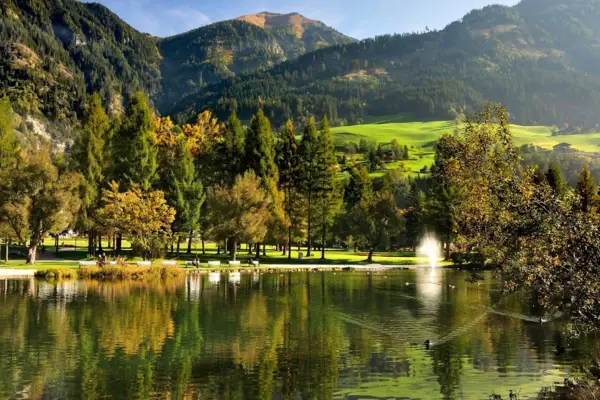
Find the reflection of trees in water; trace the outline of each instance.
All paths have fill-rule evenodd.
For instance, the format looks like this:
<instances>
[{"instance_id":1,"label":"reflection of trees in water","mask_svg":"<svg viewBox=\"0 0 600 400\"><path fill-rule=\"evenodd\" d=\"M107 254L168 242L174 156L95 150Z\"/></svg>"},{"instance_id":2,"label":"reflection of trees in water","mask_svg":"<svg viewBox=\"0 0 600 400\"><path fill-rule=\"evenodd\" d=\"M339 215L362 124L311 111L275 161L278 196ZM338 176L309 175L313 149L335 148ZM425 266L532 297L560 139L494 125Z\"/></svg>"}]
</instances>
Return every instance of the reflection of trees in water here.
<instances>
[{"instance_id":1,"label":"reflection of trees in water","mask_svg":"<svg viewBox=\"0 0 600 400\"><path fill-rule=\"evenodd\" d=\"M424 293L418 274L408 272L399 278L350 273L338 275L314 273L262 275L257 283L249 276L243 276L241 285L228 284L226 278L217 285L209 285L207 276L158 284L131 282L77 282L76 286L46 286L41 282L32 297L27 281L12 281L6 293L0 295L0 370L12 372L0 374L0 395L26 391L27 397L35 399L48 398L148 398L158 394L163 398L270 398L273 393L282 398L333 398L335 388L350 394L358 385L389 377L389 395L416 382L437 380L438 385L427 384L427 393L440 393L451 399L471 384L464 379L474 371L538 371L540 360L548 364L553 361L551 344L558 340L552 330L509 317L490 315L480 325L442 346L435 346L428 353L406 333L416 335L425 327L437 338L450 334L468 323L493 302L486 286L472 287L459 278L439 278L446 283ZM357 325L339 316L346 315L363 322ZM505 307L517 307L520 302L504 302Z\"/></svg>"}]
</instances>

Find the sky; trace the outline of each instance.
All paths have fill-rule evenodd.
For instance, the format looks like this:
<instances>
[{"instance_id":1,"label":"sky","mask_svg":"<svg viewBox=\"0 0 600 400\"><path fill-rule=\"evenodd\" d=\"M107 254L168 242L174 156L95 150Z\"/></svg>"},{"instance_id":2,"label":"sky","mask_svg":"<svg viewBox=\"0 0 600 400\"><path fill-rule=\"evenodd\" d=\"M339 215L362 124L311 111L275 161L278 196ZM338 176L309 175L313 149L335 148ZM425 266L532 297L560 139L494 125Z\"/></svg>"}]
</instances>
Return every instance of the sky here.
<instances>
[{"instance_id":1,"label":"sky","mask_svg":"<svg viewBox=\"0 0 600 400\"><path fill-rule=\"evenodd\" d=\"M357 39L362 39L383 34L423 31L427 27L431 29L441 29L450 23L461 18L472 9L481 8L490 4L515 5L518 0L93 0L108 7L136 29L161 37L168 36L188 31L211 23L265 11L285 13L298 12L306 17L319 20L341 32Z\"/></svg>"}]
</instances>

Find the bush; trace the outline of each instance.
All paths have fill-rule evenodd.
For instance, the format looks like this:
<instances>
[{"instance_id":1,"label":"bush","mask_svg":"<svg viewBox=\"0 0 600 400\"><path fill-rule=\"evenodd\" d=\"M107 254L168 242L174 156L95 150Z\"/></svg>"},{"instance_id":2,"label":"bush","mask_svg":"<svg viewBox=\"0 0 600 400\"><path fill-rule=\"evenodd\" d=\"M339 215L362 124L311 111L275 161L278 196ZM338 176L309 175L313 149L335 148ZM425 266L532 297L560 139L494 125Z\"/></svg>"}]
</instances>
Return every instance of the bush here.
<instances>
[{"instance_id":1,"label":"bush","mask_svg":"<svg viewBox=\"0 0 600 400\"><path fill-rule=\"evenodd\" d=\"M52 268L47 270L40 270L35 272L34 275L36 278L57 279L73 279L77 277L77 272L71 269L60 269Z\"/></svg>"},{"instance_id":2,"label":"bush","mask_svg":"<svg viewBox=\"0 0 600 400\"><path fill-rule=\"evenodd\" d=\"M144 267L136 267L110 266L105 268L93 267L87 267L81 268L78 272L79 278L84 279L115 280L130 280L163 279L181 277L187 273L182 268L158 266Z\"/></svg>"}]
</instances>

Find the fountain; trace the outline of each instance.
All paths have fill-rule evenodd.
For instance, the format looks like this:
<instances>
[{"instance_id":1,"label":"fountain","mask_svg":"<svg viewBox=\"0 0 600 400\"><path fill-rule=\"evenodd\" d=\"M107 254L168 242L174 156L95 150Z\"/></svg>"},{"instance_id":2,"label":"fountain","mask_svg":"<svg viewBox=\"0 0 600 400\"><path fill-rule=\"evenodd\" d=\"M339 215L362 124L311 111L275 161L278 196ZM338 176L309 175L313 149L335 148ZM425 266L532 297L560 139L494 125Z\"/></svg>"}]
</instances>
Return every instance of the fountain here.
<instances>
[{"instance_id":1,"label":"fountain","mask_svg":"<svg viewBox=\"0 0 600 400\"><path fill-rule=\"evenodd\" d=\"M426 258L429 260L429 264L432 268L436 268L441 252L441 246L440 242L436 239L434 235L428 233L421 241L419 246L417 249L417 256L421 258Z\"/></svg>"}]
</instances>

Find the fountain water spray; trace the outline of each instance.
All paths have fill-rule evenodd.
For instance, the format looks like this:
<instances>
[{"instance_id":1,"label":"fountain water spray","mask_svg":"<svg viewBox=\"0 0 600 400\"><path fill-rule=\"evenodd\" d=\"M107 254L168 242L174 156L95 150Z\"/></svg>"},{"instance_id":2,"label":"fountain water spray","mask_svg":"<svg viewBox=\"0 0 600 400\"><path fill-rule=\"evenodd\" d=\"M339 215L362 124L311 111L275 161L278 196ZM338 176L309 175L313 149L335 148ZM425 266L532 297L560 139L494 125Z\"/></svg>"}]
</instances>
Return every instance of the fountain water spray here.
<instances>
[{"instance_id":1,"label":"fountain water spray","mask_svg":"<svg viewBox=\"0 0 600 400\"><path fill-rule=\"evenodd\" d=\"M417 256L421 258L427 258L431 267L435 268L440 257L441 251L441 246L440 242L436 239L434 235L428 233L421 241L417 249Z\"/></svg>"}]
</instances>

